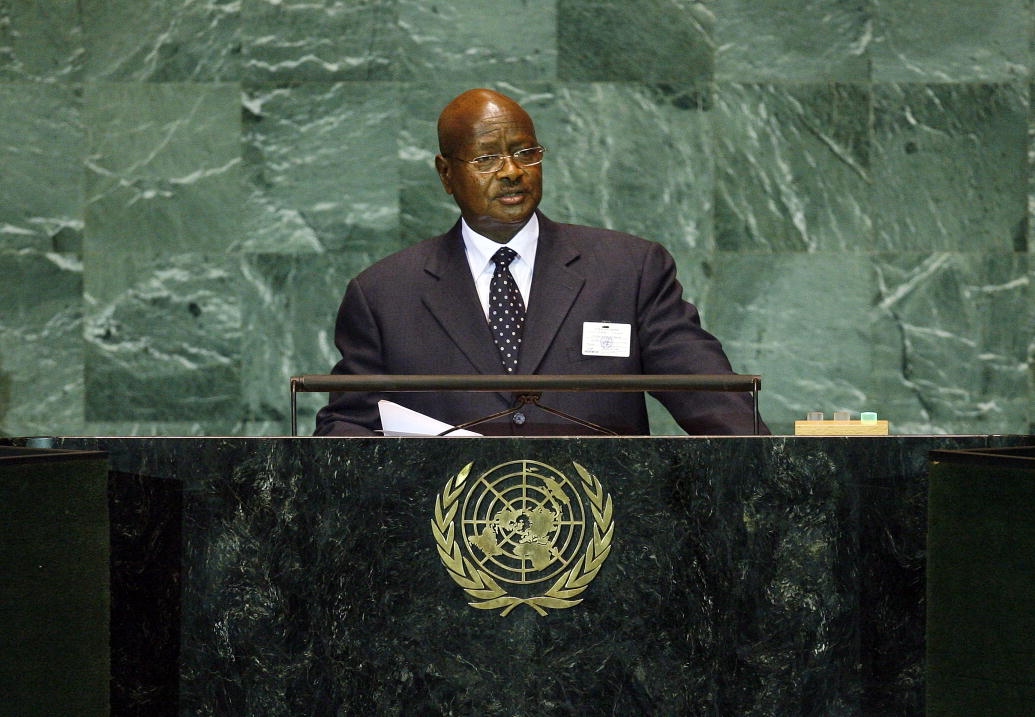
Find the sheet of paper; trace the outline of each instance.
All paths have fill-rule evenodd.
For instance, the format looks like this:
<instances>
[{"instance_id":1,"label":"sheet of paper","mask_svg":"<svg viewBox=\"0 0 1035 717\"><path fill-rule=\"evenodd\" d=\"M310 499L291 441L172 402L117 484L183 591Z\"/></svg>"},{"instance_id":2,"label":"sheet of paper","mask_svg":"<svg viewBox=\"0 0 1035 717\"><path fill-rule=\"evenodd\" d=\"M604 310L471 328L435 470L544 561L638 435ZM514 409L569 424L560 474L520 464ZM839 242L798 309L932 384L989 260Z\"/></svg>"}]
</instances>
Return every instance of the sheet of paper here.
<instances>
[{"instance_id":1,"label":"sheet of paper","mask_svg":"<svg viewBox=\"0 0 1035 717\"><path fill-rule=\"evenodd\" d=\"M380 400L378 404L384 436L435 436L450 428L451 425L387 400ZM447 437L473 437L483 435L478 433L462 429L451 432Z\"/></svg>"}]
</instances>

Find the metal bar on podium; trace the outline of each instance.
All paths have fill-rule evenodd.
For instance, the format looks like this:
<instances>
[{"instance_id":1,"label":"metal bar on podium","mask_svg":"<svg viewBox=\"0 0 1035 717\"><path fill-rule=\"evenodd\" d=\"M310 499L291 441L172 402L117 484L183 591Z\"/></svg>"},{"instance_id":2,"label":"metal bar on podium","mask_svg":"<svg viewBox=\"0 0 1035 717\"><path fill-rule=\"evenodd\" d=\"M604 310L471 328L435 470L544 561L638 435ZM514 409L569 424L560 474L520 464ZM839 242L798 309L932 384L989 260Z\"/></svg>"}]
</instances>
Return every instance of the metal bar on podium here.
<instances>
[{"instance_id":1,"label":"metal bar on podium","mask_svg":"<svg viewBox=\"0 0 1035 717\"><path fill-rule=\"evenodd\" d=\"M453 391L479 392L594 391L624 392L707 391L732 392L751 392L753 396L755 434L758 434L758 393L761 389L761 375L721 374L607 375L340 375L312 374L290 378L291 404L291 436L297 436L297 392L430 392Z\"/></svg>"}]
</instances>

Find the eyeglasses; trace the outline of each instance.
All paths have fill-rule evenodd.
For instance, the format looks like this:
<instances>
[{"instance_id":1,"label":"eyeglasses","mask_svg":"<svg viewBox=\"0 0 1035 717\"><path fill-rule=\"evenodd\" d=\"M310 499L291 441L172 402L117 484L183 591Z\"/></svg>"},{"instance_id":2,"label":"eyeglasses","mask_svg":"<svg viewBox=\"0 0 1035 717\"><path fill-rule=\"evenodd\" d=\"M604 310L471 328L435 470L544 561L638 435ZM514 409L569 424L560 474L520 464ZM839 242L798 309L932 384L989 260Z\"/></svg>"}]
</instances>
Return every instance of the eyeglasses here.
<instances>
[{"instance_id":1,"label":"eyeglasses","mask_svg":"<svg viewBox=\"0 0 1035 717\"><path fill-rule=\"evenodd\" d=\"M493 154L480 156L470 160L466 160L458 157L453 158L471 165L477 173L494 173L503 168L506 159L511 158L519 165L523 167L528 167L539 165L543 160L545 148L541 146L529 147L508 155Z\"/></svg>"}]
</instances>

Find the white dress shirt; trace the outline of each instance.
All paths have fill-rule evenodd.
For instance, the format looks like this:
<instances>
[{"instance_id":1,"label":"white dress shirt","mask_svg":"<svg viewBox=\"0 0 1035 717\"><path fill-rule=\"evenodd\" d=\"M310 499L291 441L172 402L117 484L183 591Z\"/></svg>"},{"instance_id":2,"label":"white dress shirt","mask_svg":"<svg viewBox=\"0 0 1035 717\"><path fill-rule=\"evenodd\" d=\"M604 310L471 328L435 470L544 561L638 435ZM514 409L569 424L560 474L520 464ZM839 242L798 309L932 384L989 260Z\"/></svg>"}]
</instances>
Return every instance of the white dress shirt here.
<instances>
[{"instance_id":1,"label":"white dress shirt","mask_svg":"<svg viewBox=\"0 0 1035 717\"><path fill-rule=\"evenodd\" d=\"M461 232L464 243L466 255L484 315L488 320L490 285L496 267L491 258L501 246L507 246L516 252L517 256L509 266L512 275L517 285L527 310L539 232L539 223L536 215L532 214L531 218L521 230L505 244L501 244L479 234L469 227L465 220L461 219Z\"/></svg>"}]
</instances>

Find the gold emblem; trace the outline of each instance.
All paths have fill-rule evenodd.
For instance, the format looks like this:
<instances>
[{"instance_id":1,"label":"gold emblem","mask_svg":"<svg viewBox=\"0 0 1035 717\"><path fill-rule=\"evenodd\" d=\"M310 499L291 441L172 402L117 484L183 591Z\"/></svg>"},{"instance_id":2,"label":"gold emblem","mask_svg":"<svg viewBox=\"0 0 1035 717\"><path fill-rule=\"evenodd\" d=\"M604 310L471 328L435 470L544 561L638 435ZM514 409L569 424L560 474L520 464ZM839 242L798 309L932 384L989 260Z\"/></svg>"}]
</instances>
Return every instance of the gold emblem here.
<instances>
[{"instance_id":1,"label":"gold emblem","mask_svg":"<svg viewBox=\"0 0 1035 717\"><path fill-rule=\"evenodd\" d=\"M474 600L468 604L482 610L500 609L503 616L524 603L543 616L550 609L570 608L583 600L579 596L596 576L609 553L613 534L612 500L597 479L578 463L572 462L580 480L573 481L552 466L533 460L514 460L491 468L468 482L473 463L467 464L437 495L432 528L439 555L451 578ZM542 593L543 582L550 586ZM514 595L500 584L509 586Z\"/></svg>"}]
</instances>

